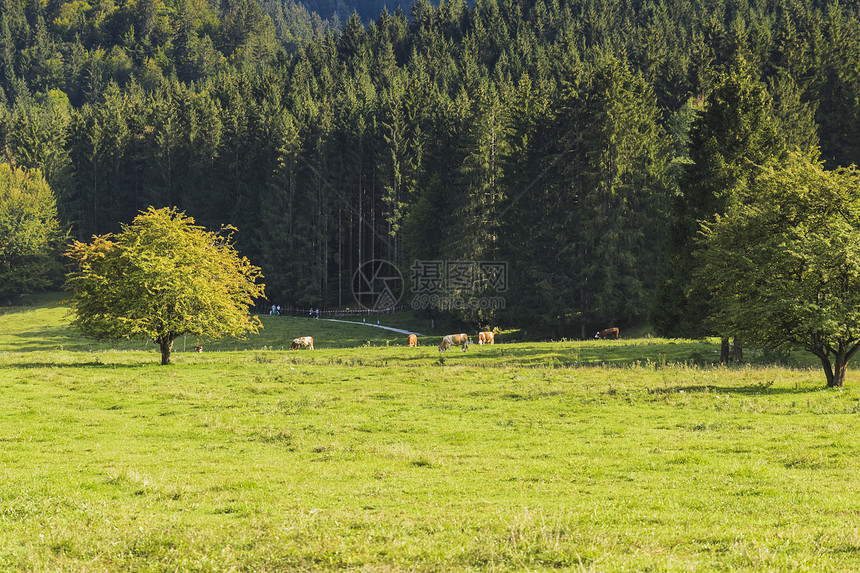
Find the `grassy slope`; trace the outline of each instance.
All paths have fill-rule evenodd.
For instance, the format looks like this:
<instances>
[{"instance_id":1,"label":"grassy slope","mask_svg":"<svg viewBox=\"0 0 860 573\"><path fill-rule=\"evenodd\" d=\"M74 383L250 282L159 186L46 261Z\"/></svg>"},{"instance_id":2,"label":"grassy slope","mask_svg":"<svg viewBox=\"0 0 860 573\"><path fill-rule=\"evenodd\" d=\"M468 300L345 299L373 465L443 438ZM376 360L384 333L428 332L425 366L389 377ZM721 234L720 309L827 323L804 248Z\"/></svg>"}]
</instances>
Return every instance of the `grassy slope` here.
<instances>
[{"instance_id":1,"label":"grassy slope","mask_svg":"<svg viewBox=\"0 0 860 573\"><path fill-rule=\"evenodd\" d=\"M151 342L141 341L97 342L80 336L68 327L69 311L63 303L63 296L59 294L31 296L23 300L28 305L0 308L0 351L32 351L62 349L76 351L95 351L108 349L158 351L157 346ZM195 345L201 344L208 350L288 349L292 340L299 336L314 336L316 348L339 347L343 348L374 345L406 345L406 335L361 324L358 320L355 325L301 317L261 315L263 330L242 340L232 338L214 341L192 337L181 337L175 341L175 350L179 352L192 350ZM397 324L387 324L396 328L420 327L423 322L398 317Z\"/></svg>"},{"instance_id":2,"label":"grassy slope","mask_svg":"<svg viewBox=\"0 0 860 573\"><path fill-rule=\"evenodd\" d=\"M257 340L257 350L176 354L176 366L157 366L157 352L95 347L75 337L62 324L62 309L51 305L15 309L0 316L0 570L853 570L860 568L860 381L853 372L844 391L826 391L819 371L770 367L724 369L692 365L717 347L704 342L642 340L476 346L466 353L448 352L441 362L431 340L418 349L384 345L384 337L365 348L334 348L365 344L349 324L341 331L320 331L332 343L318 351L283 352L277 335ZM274 325L318 326L309 319L272 319Z\"/></svg>"}]
</instances>

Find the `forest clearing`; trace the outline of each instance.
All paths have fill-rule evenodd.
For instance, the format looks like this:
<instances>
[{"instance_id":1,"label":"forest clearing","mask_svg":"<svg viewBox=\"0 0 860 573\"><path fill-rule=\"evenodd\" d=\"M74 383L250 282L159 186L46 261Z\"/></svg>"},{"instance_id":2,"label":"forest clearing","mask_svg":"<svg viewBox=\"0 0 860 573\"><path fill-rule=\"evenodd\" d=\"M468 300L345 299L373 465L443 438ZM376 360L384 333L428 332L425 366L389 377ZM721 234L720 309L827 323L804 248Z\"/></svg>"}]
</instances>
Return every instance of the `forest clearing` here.
<instances>
[{"instance_id":1,"label":"forest clearing","mask_svg":"<svg viewBox=\"0 0 860 573\"><path fill-rule=\"evenodd\" d=\"M844 389L824 389L818 365L799 356L792 367L769 365L713 366L718 342L647 338L600 341L497 343L439 355L436 336L421 339L416 349L383 330L303 318L266 317L259 337L204 345L203 354L178 345L174 365L158 366L153 343L100 344L76 337L65 325L66 308L52 300L0 313L0 538L0 569L43 571L251 571L320 570L415 571L628 570L849 571L860 567L859 379L850 371ZM284 351L294 336L313 335L315 351Z\"/></svg>"}]
</instances>

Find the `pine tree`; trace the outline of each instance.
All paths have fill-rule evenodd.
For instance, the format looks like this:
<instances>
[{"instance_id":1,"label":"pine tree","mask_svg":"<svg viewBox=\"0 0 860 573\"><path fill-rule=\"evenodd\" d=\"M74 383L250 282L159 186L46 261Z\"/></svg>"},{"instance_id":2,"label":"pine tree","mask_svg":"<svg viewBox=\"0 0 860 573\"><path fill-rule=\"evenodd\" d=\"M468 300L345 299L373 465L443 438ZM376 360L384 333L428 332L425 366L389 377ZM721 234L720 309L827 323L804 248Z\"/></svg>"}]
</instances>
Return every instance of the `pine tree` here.
<instances>
[{"instance_id":1,"label":"pine tree","mask_svg":"<svg viewBox=\"0 0 860 573\"><path fill-rule=\"evenodd\" d=\"M58 97L54 99L47 98L43 103L22 103L16 106L11 114L6 141L13 158L18 165L31 169L38 169L61 203L66 200L70 192L72 169L71 161L67 147L71 120L71 111L65 99Z\"/></svg>"},{"instance_id":2,"label":"pine tree","mask_svg":"<svg viewBox=\"0 0 860 573\"><path fill-rule=\"evenodd\" d=\"M783 154L785 147L772 111L772 101L764 86L754 79L744 59L738 58L720 75L714 90L706 97L703 111L694 121L691 131L690 156L692 161L682 180L681 194L675 199L671 251L668 255L668 267L673 271L665 282L662 296L658 298L658 304L674 298L674 305L664 305L658 327L662 333L677 335L701 335L709 331L705 318L711 312L705 287L692 278L694 242L700 221L710 220L715 216L726 212L739 198L760 165Z\"/></svg>"},{"instance_id":3,"label":"pine tree","mask_svg":"<svg viewBox=\"0 0 860 573\"><path fill-rule=\"evenodd\" d=\"M662 184L665 152L662 147L663 135L658 122L659 115L654 94L640 76L632 72L626 62L611 54L599 55L582 89L570 102L570 111L561 116L575 128L565 137L572 152L562 171L564 206L557 215L560 237L555 269L563 269L554 280L556 295L566 306L556 311L556 319L565 330L577 325L581 336L592 326L611 326L631 321L646 314L663 245L662 227L666 213L665 198Z\"/></svg>"},{"instance_id":4,"label":"pine tree","mask_svg":"<svg viewBox=\"0 0 860 573\"><path fill-rule=\"evenodd\" d=\"M15 47L8 21L6 10L0 10L0 65L3 69L3 75L0 86L5 92L14 96L15 92Z\"/></svg>"}]
</instances>

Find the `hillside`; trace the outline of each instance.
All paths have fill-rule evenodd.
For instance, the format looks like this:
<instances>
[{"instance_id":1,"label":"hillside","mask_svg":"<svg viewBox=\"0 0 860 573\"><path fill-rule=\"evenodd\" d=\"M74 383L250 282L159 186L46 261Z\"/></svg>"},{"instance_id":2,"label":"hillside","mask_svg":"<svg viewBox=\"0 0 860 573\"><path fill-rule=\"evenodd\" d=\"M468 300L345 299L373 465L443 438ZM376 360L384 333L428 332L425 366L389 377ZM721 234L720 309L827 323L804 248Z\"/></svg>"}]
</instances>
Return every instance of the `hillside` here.
<instances>
[{"instance_id":1,"label":"hillside","mask_svg":"<svg viewBox=\"0 0 860 573\"><path fill-rule=\"evenodd\" d=\"M628 367L644 363L665 365L679 363L709 367L718 359L719 346L714 339L700 340L664 339L647 336L613 341L592 340L581 342L561 341L521 343L522 333L515 331L500 331L495 338L497 344L483 348L477 344L477 334L470 331L471 345L466 354L453 350L441 355L436 348L444 335L455 331L455 325L440 323L432 329L428 321L416 318L411 312L377 316L383 326L420 333L419 348L409 350L408 361L418 357L422 361L445 359L470 360L468 352L477 351L481 361L500 366L565 368L598 365ZM64 356L90 356L103 354L113 360L124 355L133 360L141 359L140 353L158 355L158 346L149 340L100 341L83 337L68 326L71 318L63 292L21 296L14 306L0 307L0 353L8 353L13 362L27 361L27 353L60 353ZM263 327L258 334L241 339L231 338L216 340L188 337L178 339L175 344L175 353L194 359L209 359L208 353L260 351L276 354L285 351L291 356L312 358L317 355L309 351L287 351L294 337L313 336L316 350L331 350L357 348L406 348L406 335L374 327L375 318L365 322L355 317L343 316L332 320L259 314ZM747 364L767 367L777 365L814 370L820 368L816 358L802 351L787 355L774 355L753 349L746 352ZM383 365L388 358L377 359L370 353L366 358L369 363ZM205 356L194 356L194 345L203 345Z\"/></svg>"},{"instance_id":2,"label":"hillside","mask_svg":"<svg viewBox=\"0 0 860 573\"><path fill-rule=\"evenodd\" d=\"M691 264L700 220L715 216L754 177L755 167L798 149L832 168L860 162L860 73L854 55L860 43L860 11L855 3L744 2L650 3L503 1L416 3L407 12L385 11L366 26L360 16L348 17L338 31L297 4L259 4L251 0L229 0L216 5L192 1L34 4L10 0L3 4L0 26L0 144L10 162L42 170L58 198L62 218L79 240L114 231L147 206L178 206L207 228L235 225L239 249L264 270L269 300L286 306L336 308L355 306L353 277L363 263L380 259L399 267L407 297L399 304L418 308L425 319L453 318L468 324L523 329L553 338L583 338L612 324L626 328L650 321L661 335L709 335L707 296L694 292ZM418 292L416 265L452 263L439 292ZM482 262L504 269L504 279L483 272Z\"/></svg>"},{"instance_id":3,"label":"hillside","mask_svg":"<svg viewBox=\"0 0 860 573\"><path fill-rule=\"evenodd\" d=\"M69 327L70 315L62 293L28 295L19 299L20 306L0 307L0 352L26 352L59 350L75 352L96 352L107 350L157 352L157 345L149 341L100 341L84 338ZM288 350L293 339L300 336L312 336L315 340L315 347L320 349L371 346L406 346L406 336L360 323L360 319L354 324L291 316L271 316L263 314L259 316L264 325L259 334L249 336L245 339L230 338L215 341L188 337L178 339L175 345L178 352L192 352L195 345L204 345L204 351L277 350ZM431 330L426 322L416 320L411 315L393 318L390 324L403 329L413 327L424 328L416 331L428 336L424 343L435 347L442 335L440 330Z\"/></svg>"}]
</instances>

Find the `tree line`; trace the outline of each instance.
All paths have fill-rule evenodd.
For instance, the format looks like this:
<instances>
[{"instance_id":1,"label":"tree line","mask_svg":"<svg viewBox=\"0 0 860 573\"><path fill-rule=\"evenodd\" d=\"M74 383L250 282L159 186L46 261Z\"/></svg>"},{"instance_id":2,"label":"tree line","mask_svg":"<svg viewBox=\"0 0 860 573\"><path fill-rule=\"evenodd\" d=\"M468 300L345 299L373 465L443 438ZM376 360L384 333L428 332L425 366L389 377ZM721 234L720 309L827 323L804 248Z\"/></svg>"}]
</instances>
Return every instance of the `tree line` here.
<instances>
[{"instance_id":1,"label":"tree line","mask_svg":"<svg viewBox=\"0 0 860 573\"><path fill-rule=\"evenodd\" d=\"M691 335L706 333L711 295L693 271L700 222L729 209L761 164L793 150L823 158L828 169L856 163L860 154L860 13L856 2L767 0L623 2L604 0L451 0L436 6L416 0L407 13L382 11L368 26L355 13L338 29L296 4L225 0L216 5L188 0L86 3L3 0L0 27L0 139L8 160L24 168L38 168L57 195L60 215L78 239L115 231L148 207L176 206L207 228L235 225L237 248L263 269L270 302L328 308L353 305L351 278L362 262L381 259L397 263L408 281L411 261L504 261L508 271L505 309L464 308L451 312L467 322L516 325L555 336L581 336L599 327L649 320L664 334ZM500 294L477 284L459 290L470 297Z\"/></svg>"}]
</instances>

